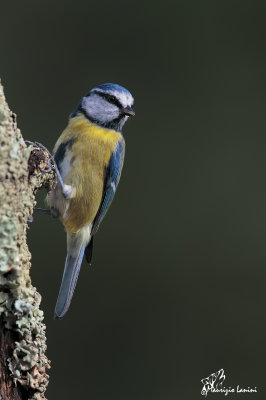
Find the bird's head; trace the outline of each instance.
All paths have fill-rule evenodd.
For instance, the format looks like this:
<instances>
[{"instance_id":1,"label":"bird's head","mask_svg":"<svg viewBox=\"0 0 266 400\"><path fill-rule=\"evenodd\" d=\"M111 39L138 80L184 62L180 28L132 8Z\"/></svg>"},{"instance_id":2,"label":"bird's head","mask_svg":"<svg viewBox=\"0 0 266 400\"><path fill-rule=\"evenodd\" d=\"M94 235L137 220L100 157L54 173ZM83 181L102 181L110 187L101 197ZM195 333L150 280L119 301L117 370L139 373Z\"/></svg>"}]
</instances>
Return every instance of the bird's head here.
<instances>
[{"instance_id":1,"label":"bird's head","mask_svg":"<svg viewBox=\"0 0 266 400\"><path fill-rule=\"evenodd\" d=\"M130 115L134 117L135 113L133 109L134 100L130 92L123 87L117 84L105 83L94 88L85 96L81 100L76 111L70 117L74 117L79 113L83 113L90 121L100 126L115 130L120 132L124 124Z\"/></svg>"}]
</instances>

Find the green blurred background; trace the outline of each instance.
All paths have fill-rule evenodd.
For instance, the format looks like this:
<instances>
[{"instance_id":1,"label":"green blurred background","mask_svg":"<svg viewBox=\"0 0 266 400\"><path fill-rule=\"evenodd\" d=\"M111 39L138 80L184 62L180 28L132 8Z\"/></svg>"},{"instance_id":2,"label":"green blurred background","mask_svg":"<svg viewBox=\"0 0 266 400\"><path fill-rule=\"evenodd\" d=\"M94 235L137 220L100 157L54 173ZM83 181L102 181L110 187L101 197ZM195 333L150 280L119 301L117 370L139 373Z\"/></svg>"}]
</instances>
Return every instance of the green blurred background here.
<instances>
[{"instance_id":1,"label":"green blurred background","mask_svg":"<svg viewBox=\"0 0 266 400\"><path fill-rule=\"evenodd\" d=\"M135 97L136 117L127 123L124 130L127 146L125 164L117 196L96 238L92 268L84 263L70 310L63 321L53 321L53 312L64 266L66 239L60 221L37 214L28 234L33 263L32 279L42 295L48 341L48 357L53 360L47 397L51 399L136 400L168 400L201 398L201 380L222 367L225 371L225 386L257 387L258 394L238 395L238 399L265 399L266 319L266 112L266 1L112 1L17 1L2 2L0 13L0 73L10 107L18 116L18 123L25 138L41 142L51 150L80 97L97 84L108 82L119 83L129 89ZM220 399L225 395L209 394L211 398ZM37 198L43 199L46 192L41 192Z\"/></svg>"}]
</instances>

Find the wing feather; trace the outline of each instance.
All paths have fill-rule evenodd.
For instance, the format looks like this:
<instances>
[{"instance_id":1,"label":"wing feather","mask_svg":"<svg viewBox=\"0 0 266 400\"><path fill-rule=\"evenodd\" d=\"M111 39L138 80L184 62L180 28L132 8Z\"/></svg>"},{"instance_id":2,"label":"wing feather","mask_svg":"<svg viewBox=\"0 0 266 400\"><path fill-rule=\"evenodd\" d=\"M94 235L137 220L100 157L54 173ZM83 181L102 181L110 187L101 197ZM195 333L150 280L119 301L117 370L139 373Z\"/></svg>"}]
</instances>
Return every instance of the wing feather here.
<instances>
[{"instance_id":1,"label":"wing feather","mask_svg":"<svg viewBox=\"0 0 266 400\"><path fill-rule=\"evenodd\" d=\"M120 178L124 160L125 146L124 141L119 141L115 149L111 155L109 162L106 168L105 178L105 182L102 199L101 203L95 218L93 224L91 235L94 235L97 231L103 219L107 212L114 197Z\"/></svg>"}]
</instances>

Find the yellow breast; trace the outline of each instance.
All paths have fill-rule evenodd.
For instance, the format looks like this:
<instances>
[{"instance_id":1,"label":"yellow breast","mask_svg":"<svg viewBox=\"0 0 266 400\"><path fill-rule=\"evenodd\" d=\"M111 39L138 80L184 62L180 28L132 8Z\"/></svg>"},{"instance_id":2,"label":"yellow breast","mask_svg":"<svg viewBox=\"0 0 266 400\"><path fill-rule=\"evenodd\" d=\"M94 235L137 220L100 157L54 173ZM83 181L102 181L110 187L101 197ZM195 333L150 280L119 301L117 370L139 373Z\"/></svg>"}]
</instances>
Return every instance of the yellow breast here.
<instances>
[{"instance_id":1,"label":"yellow breast","mask_svg":"<svg viewBox=\"0 0 266 400\"><path fill-rule=\"evenodd\" d=\"M111 154L114 150L118 141L122 139L122 135L115 131L103 128L91 123L83 115L78 115L77 117L70 119L69 124L56 143L54 152L61 143L73 139L73 144L71 148L65 156L69 158L71 166L68 173L64 178L65 183L73 186L76 190L76 194L74 198L70 200L70 204L66 216L62 221L68 233L75 233L81 228L91 223L95 217L101 202L105 177L105 169L108 164Z\"/></svg>"}]
</instances>

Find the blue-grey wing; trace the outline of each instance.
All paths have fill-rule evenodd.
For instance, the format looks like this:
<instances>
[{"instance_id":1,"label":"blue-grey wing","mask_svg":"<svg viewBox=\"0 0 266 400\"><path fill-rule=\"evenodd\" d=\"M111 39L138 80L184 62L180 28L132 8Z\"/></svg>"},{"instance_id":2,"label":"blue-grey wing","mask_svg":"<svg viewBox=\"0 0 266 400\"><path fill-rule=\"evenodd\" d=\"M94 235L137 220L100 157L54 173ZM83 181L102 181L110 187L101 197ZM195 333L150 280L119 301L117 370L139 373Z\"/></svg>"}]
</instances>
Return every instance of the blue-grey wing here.
<instances>
[{"instance_id":1,"label":"blue-grey wing","mask_svg":"<svg viewBox=\"0 0 266 400\"><path fill-rule=\"evenodd\" d=\"M113 199L119 182L123 165L125 149L125 145L124 141L119 141L114 151L111 155L109 162L106 168L105 178L105 182L103 190L103 194L101 203L95 218L93 224L91 235L94 235L97 231L105 215L108 210Z\"/></svg>"}]
</instances>

